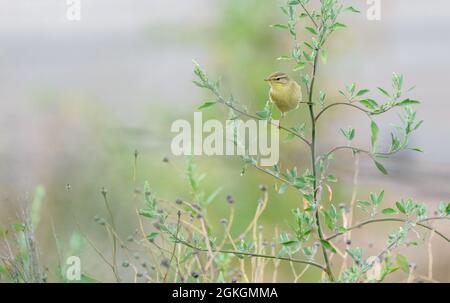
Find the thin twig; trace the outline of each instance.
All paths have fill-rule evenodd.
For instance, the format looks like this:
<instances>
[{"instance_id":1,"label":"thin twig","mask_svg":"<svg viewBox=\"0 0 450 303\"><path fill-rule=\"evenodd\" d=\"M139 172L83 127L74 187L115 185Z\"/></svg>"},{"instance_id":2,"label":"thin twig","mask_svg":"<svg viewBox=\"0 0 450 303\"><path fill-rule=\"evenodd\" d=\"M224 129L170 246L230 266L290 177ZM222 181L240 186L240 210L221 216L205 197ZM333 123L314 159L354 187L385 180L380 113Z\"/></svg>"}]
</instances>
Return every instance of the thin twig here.
<instances>
[{"instance_id":1,"label":"thin twig","mask_svg":"<svg viewBox=\"0 0 450 303\"><path fill-rule=\"evenodd\" d=\"M175 255L177 245L177 241L175 241L169 262L168 268L163 279L163 282L166 282L166 280L170 271L170 268ZM181 211L178 211L177 216L178 216L177 221L177 225L176 234L175 238L178 238L180 226L180 223Z\"/></svg>"},{"instance_id":2,"label":"thin twig","mask_svg":"<svg viewBox=\"0 0 450 303\"><path fill-rule=\"evenodd\" d=\"M267 255L257 254L253 253L236 251L224 250L218 250L212 249L212 252L218 252L226 254L231 254L245 256L255 257L259 258L276 259L295 263L304 264L308 264L312 266L316 267L322 270L326 271L326 268L320 264L310 261L303 260L284 257L279 256ZM210 252L208 251L210 250L197 247L187 242L180 239L176 239L178 242L191 248L195 250L205 252Z\"/></svg>"},{"instance_id":3,"label":"thin twig","mask_svg":"<svg viewBox=\"0 0 450 303\"><path fill-rule=\"evenodd\" d=\"M401 222L405 223L409 221L407 219L395 218L381 218L379 219L373 219L366 221L360 223L346 229L346 232L352 230L362 227L369 224L383 222ZM450 220L450 218L448 217L432 217L424 219L423 219L417 222L416 224L431 231L435 230L435 233L448 242L450 242L450 239L445 236L445 235L431 227L427 225L423 224L423 222L434 220ZM344 232L340 232L327 237L325 240L329 241L335 238L344 234L346 233Z\"/></svg>"}]
</instances>

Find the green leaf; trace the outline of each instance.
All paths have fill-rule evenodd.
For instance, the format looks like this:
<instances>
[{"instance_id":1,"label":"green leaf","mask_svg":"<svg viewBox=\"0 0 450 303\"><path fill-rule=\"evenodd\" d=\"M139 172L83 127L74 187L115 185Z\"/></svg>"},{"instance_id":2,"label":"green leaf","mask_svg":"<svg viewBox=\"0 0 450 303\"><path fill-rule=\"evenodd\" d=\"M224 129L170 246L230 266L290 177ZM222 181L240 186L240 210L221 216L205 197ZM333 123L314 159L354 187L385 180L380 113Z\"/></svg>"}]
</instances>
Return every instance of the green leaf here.
<instances>
[{"instance_id":1,"label":"green leaf","mask_svg":"<svg viewBox=\"0 0 450 303\"><path fill-rule=\"evenodd\" d=\"M336 253L336 251L334 247L330 244L331 243L325 240L320 240L320 241L323 246L324 247L329 250L333 252L334 253Z\"/></svg>"},{"instance_id":2,"label":"green leaf","mask_svg":"<svg viewBox=\"0 0 450 303\"><path fill-rule=\"evenodd\" d=\"M280 194L284 194L288 188L290 186L286 183L284 183L279 187L278 192Z\"/></svg>"},{"instance_id":3,"label":"green leaf","mask_svg":"<svg viewBox=\"0 0 450 303\"><path fill-rule=\"evenodd\" d=\"M217 103L217 101L208 101L204 103L198 107L198 110L204 110L211 107Z\"/></svg>"},{"instance_id":4,"label":"green leaf","mask_svg":"<svg viewBox=\"0 0 450 303\"><path fill-rule=\"evenodd\" d=\"M385 168L382 164L375 160L374 159L374 164L375 164L379 171L386 175L388 174L387 170Z\"/></svg>"},{"instance_id":5,"label":"green leaf","mask_svg":"<svg viewBox=\"0 0 450 303\"><path fill-rule=\"evenodd\" d=\"M371 140L372 148L375 149L375 146L378 138L379 130L378 126L377 125L373 120L371 123Z\"/></svg>"},{"instance_id":6,"label":"green leaf","mask_svg":"<svg viewBox=\"0 0 450 303\"><path fill-rule=\"evenodd\" d=\"M314 28L310 27L305 27L306 30L315 35L317 35L317 32Z\"/></svg>"},{"instance_id":7,"label":"green leaf","mask_svg":"<svg viewBox=\"0 0 450 303\"><path fill-rule=\"evenodd\" d=\"M344 24L338 22L336 23L331 26L331 30L336 30L341 28L345 28L348 27Z\"/></svg>"},{"instance_id":8,"label":"green leaf","mask_svg":"<svg viewBox=\"0 0 450 303\"><path fill-rule=\"evenodd\" d=\"M159 233L157 232L152 232L146 236L146 239L151 242L153 242L159 235Z\"/></svg>"},{"instance_id":9,"label":"green leaf","mask_svg":"<svg viewBox=\"0 0 450 303\"><path fill-rule=\"evenodd\" d=\"M391 208L386 208L382 210L382 213L386 215L393 215L398 213L395 209Z\"/></svg>"},{"instance_id":10,"label":"green leaf","mask_svg":"<svg viewBox=\"0 0 450 303\"><path fill-rule=\"evenodd\" d=\"M400 254L398 254L396 258L398 266L400 267L400 269L406 273L408 273L410 272L409 263L406 257Z\"/></svg>"},{"instance_id":11,"label":"green leaf","mask_svg":"<svg viewBox=\"0 0 450 303\"><path fill-rule=\"evenodd\" d=\"M328 175L330 176L327 176L326 180L328 181L326 182L334 183L338 181L336 177L332 175Z\"/></svg>"},{"instance_id":12,"label":"green leaf","mask_svg":"<svg viewBox=\"0 0 450 303\"><path fill-rule=\"evenodd\" d=\"M286 241L279 243L284 246L291 246L296 244L299 242L296 240L290 240Z\"/></svg>"},{"instance_id":13,"label":"green leaf","mask_svg":"<svg viewBox=\"0 0 450 303\"><path fill-rule=\"evenodd\" d=\"M412 148L411 150L422 153L424 152L424 150L420 148Z\"/></svg>"},{"instance_id":14,"label":"green leaf","mask_svg":"<svg viewBox=\"0 0 450 303\"><path fill-rule=\"evenodd\" d=\"M370 90L368 89L361 89L363 90L359 90L356 96L359 97L364 95L370 92Z\"/></svg>"},{"instance_id":15,"label":"green leaf","mask_svg":"<svg viewBox=\"0 0 450 303\"><path fill-rule=\"evenodd\" d=\"M391 97L389 93L384 89L380 87L378 87L378 90L382 93L387 97L390 98Z\"/></svg>"},{"instance_id":16,"label":"green leaf","mask_svg":"<svg viewBox=\"0 0 450 303\"><path fill-rule=\"evenodd\" d=\"M274 25L270 25L270 27L277 29L287 29L290 27L286 24L272 24Z\"/></svg>"},{"instance_id":17,"label":"green leaf","mask_svg":"<svg viewBox=\"0 0 450 303\"><path fill-rule=\"evenodd\" d=\"M376 101L372 99L363 99L365 100L361 100L360 103L364 106L372 110L377 109L379 105L378 105Z\"/></svg>"},{"instance_id":18,"label":"green leaf","mask_svg":"<svg viewBox=\"0 0 450 303\"><path fill-rule=\"evenodd\" d=\"M406 99L396 104L399 106L407 106L411 105L420 104L420 101L408 99Z\"/></svg>"},{"instance_id":19,"label":"green leaf","mask_svg":"<svg viewBox=\"0 0 450 303\"><path fill-rule=\"evenodd\" d=\"M345 7L344 12L347 12L360 13L360 11L351 6L346 8Z\"/></svg>"},{"instance_id":20,"label":"green leaf","mask_svg":"<svg viewBox=\"0 0 450 303\"><path fill-rule=\"evenodd\" d=\"M403 204L397 201L396 204L397 209L401 212L401 213L406 214L406 211L403 205L401 205Z\"/></svg>"},{"instance_id":21,"label":"green leaf","mask_svg":"<svg viewBox=\"0 0 450 303\"><path fill-rule=\"evenodd\" d=\"M304 62L300 62L294 67L293 71L299 71L304 69L306 65L306 63Z\"/></svg>"},{"instance_id":22,"label":"green leaf","mask_svg":"<svg viewBox=\"0 0 450 303\"><path fill-rule=\"evenodd\" d=\"M256 112L256 115L260 118L264 120L268 118L270 114L268 111L258 111L260 112Z\"/></svg>"},{"instance_id":23,"label":"green leaf","mask_svg":"<svg viewBox=\"0 0 450 303\"><path fill-rule=\"evenodd\" d=\"M284 60L291 60L292 58L288 56L281 56L276 59L277 60L279 61Z\"/></svg>"}]
</instances>

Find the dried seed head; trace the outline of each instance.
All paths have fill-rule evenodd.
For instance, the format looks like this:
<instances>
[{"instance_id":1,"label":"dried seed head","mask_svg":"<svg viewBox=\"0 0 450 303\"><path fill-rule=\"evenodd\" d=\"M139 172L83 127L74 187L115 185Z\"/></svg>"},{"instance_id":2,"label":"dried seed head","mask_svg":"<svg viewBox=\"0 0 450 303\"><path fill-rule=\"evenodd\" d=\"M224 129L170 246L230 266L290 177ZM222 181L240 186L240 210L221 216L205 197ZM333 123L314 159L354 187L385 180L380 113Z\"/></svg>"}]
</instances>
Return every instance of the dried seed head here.
<instances>
[{"instance_id":1,"label":"dried seed head","mask_svg":"<svg viewBox=\"0 0 450 303\"><path fill-rule=\"evenodd\" d=\"M148 267L146 266L148 265L144 262L140 265L144 268Z\"/></svg>"},{"instance_id":2,"label":"dried seed head","mask_svg":"<svg viewBox=\"0 0 450 303\"><path fill-rule=\"evenodd\" d=\"M237 283L238 281L239 280L235 277L234 277L231 279L231 283Z\"/></svg>"},{"instance_id":3,"label":"dried seed head","mask_svg":"<svg viewBox=\"0 0 450 303\"><path fill-rule=\"evenodd\" d=\"M138 273L137 271L136 276L139 278L143 277L143 273L139 272Z\"/></svg>"},{"instance_id":4,"label":"dried seed head","mask_svg":"<svg viewBox=\"0 0 450 303\"><path fill-rule=\"evenodd\" d=\"M199 273L194 271L194 272L191 273L191 276L196 279L199 278L200 274Z\"/></svg>"},{"instance_id":5,"label":"dried seed head","mask_svg":"<svg viewBox=\"0 0 450 303\"><path fill-rule=\"evenodd\" d=\"M133 242L134 239L132 235L130 235L127 237L127 241L129 242Z\"/></svg>"},{"instance_id":6,"label":"dried seed head","mask_svg":"<svg viewBox=\"0 0 450 303\"><path fill-rule=\"evenodd\" d=\"M352 241L351 240L347 240L346 243L347 245L351 245Z\"/></svg>"},{"instance_id":7,"label":"dried seed head","mask_svg":"<svg viewBox=\"0 0 450 303\"><path fill-rule=\"evenodd\" d=\"M105 196L107 195L107 191L105 187L102 187L101 193L104 197Z\"/></svg>"},{"instance_id":8,"label":"dried seed head","mask_svg":"<svg viewBox=\"0 0 450 303\"><path fill-rule=\"evenodd\" d=\"M235 202L234 198L230 195L227 195L226 199L229 204L231 204L235 203Z\"/></svg>"},{"instance_id":9,"label":"dried seed head","mask_svg":"<svg viewBox=\"0 0 450 303\"><path fill-rule=\"evenodd\" d=\"M94 216L94 221L98 223L100 221L100 217L97 215Z\"/></svg>"},{"instance_id":10,"label":"dried seed head","mask_svg":"<svg viewBox=\"0 0 450 303\"><path fill-rule=\"evenodd\" d=\"M169 265L169 260L167 259L163 259L161 262L161 266L168 268L169 268L170 264Z\"/></svg>"},{"instance_id":11,"label":"dried seed head","mask_svg":"<svg viewBox=\"0 0 450 303\"><path fill-rule=\"evenodd\" d=\"M228 220L226 219L221 219L220 222L220 224L227 225L228 225Z\"/></svg>"},{"instance_id":12,"label":"dried seed head","mask_svg":"<svg viewBox=\"0 0 450 303\"><path fill-rule=\"evenodd\" d=\"M105 226L106 225L106 221L102 218L100 218L98 222L100 225Z\"/></svg>"},{"instance_id":13,"label":"dried seed head","mask_svg":"<svg viewBox=\"0 0 450 303\"><path fill-rule=\"evenodd\" d=\"M180 198L177 198L175 202L176 204L181 205L183 202L184 201Z\"/></svg>"},{"instance_id":14,"label":"dried seed head","mask_svg":"<svg viewBox=\"0 0 450 303\"><path fill-rule=\"evenodd\" d=\"M259 188L262 192L266 192L267 190L267 186L265 184L261 184L259 187Z\"/></svg>"},{"instance_id":15,"label":"dried seed head","mask_svg":"<svg viewBox=\"0 0 450 303\"><path fill-rule=\"evenodd\" d=\"M134 255L133 255L136 260L138 260L140 257L138 253L134 253Z\"/></svg>"},{"instance_id":16,"label":"dried seed head","mask_svg":"<svg viewBox=\"0 0 450 303\"><path fill-rule=\"evenodd\" d=\"M168 163L169 162L169 158L168 157L164 157L162 161L165 163Z\"/></svg>"},{"instance_id":17,"label":"dried seed head","mask_svg":"<svg viewBox=\"0 0 450 303\"><path fill-rule=\"evenodd\" d=\"M122 263L122 267L126 268L129 267L129 262L127 261L123 261Z\"/></svg>"},{"instance_id":18,"label":"dried seed head","mask_svg":"<svg viewBox=\"0 0 450 303\"><path fill-rule=\"evenodd\" d=\"M347 206L343 203L340 203L339 206L340 209L345 209L346 207Z\"/></svg>"}]
</instances>

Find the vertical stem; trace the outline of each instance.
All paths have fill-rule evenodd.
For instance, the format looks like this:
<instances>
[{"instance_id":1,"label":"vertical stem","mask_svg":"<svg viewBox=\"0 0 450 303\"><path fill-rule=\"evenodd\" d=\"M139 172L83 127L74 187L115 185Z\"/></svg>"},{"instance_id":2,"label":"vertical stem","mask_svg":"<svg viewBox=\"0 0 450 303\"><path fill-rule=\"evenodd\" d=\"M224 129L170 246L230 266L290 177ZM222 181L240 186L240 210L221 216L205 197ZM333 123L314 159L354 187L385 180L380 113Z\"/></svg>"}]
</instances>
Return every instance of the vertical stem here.
<instances>
[{"instance_id":1,"label":"vertical stem","mask_svg":"<svg viewBox=\"0 0 450 303\"><path fill-rule=\"evenodd\" d=\"M326 266L326 270L328 277L333 283L335 280L334 276L332 272L330 263L326 248L322 242L324 239L320 221L319 207L318 194L317 181L316 158L316 127L314 109L312 101L313 101L313 93L314 87L317 68L317 63L319 55L319 49L317 48L315 52L312 74L311 81L309 89L308 94L309 111L311 120L311 143L310 148L311 158L312 172L314 177L313 184L313 198L315 206L315 212L316 224L319 237L321 241L322 252Z\"/></svg>"}]
</instances>

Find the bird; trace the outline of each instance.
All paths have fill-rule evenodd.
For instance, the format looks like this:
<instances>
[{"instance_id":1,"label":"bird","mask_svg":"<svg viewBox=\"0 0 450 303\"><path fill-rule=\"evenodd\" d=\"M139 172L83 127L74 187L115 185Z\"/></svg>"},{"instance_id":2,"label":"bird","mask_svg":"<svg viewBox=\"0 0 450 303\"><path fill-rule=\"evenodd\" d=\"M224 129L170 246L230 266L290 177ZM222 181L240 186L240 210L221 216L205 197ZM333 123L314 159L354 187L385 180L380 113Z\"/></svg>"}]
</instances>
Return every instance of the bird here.
<instances>
[{"instance_id":1,"label":"bird","mask_svg":"<svg viewBox=\"0 0 450 303\"><path fill-rule=\"evenodd\" d=\"M275 104L281 113L283 118L286 114L286 113L293 110L297 108L302 100L302 94L301 87L296 81L291 79L288 75L282 72L274 72L264 80L268 82L270 86L269 96L271 101Z\"/></svg>"}]
</instances>

